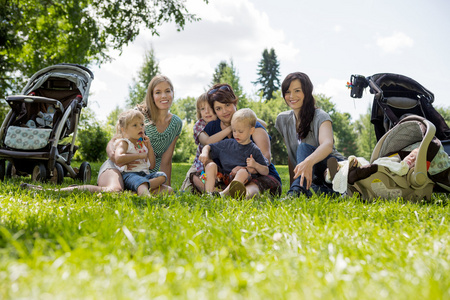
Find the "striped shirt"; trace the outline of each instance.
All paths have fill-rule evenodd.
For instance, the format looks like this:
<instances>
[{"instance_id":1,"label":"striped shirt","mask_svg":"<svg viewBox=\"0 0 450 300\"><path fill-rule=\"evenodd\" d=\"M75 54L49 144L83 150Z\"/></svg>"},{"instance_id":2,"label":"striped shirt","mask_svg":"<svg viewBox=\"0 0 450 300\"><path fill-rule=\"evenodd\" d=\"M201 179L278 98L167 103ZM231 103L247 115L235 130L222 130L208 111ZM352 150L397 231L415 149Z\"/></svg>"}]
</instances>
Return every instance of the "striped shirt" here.
<instances>
[{"instance_id":1,"label":"striped shirt","mask_svg":"<svg viewBox=\"0 0 450 300\"><path fill-rule=\"evenodd\" d=\"M149 138L155 154L156 158L156 163L153 169L150 169L150 173L153 173L159 171L162 157L173 141L177 137L180 135L182 127L182 122L180 118L176 115L172 115L171 121L166 129L161 133L159 132L154 124L146 125L145 128L145 133ZM145 123L147 124L150 122L146 118Z\"/></svg>"}]
</instances>

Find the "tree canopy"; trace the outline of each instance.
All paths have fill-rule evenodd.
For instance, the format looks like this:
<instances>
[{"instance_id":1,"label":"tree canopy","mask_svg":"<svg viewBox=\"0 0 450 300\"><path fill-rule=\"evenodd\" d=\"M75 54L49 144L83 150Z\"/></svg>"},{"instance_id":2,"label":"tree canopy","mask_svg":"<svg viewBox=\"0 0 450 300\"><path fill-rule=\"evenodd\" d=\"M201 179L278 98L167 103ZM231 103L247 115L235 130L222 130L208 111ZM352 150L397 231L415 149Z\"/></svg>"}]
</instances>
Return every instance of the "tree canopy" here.
<instances>
[{"instance_id":1,"label":"tree canopy","mask_svg":"<svg viewBox=\"0 0 450 300\"><path fill-rule=\"evenodd\" d=\"M158 35L158 29L162 24L173 21L176 25L178 30L182 30L187 22L198 21L197 17L187 11L184 0L129 0L125 1L103 0L0 0L0 62L0 98L11 92L16 92L18 86L23 85L23 78L28 77L44 67L58 63L67 62L88 65L92 63L100 64L110 60L109 50L113 49L121 51L122 47L133 41L143 28L149 29L152 34Z\"/></svg>"}]
</instances>

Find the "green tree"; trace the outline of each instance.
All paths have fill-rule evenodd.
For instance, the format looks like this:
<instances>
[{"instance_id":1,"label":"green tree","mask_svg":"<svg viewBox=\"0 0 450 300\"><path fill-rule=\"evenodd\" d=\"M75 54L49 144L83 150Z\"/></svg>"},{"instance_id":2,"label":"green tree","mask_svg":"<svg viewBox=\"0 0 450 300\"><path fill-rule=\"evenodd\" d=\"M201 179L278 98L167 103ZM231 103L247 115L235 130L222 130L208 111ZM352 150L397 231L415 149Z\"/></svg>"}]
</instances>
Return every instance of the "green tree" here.
<instances>
[{"instance_id":1,"label":"green tree","mask_svg":"<svg viewBox=\"0 0 450 300\"><path fill-rule=\"evenodd\" d=\"M177 142L173 157L173 162L193 162L196 152L197 145L194 143L193 136L193 124L197 121L196 110L196 99L192 97L188 97L183 99L179 99L174 102L171 108L171 112L179 117L183 120L183 127Z\"/></svg>"},{"instance_id":2,"label":"green tree","mask_svg":"<svg viewBox=\"0 0 450 300\"><path fill-rule=\"evenodd\" d=\"M235 67L232 58L229 64L225 61L221 61L218 66L217 66L213 75L212 85L220 83L227 83L232 87L235 94L239 100L238 108L248 107L249 102L246 96L243 91L243 89L240 83L240 78L237 71Z\"/></svg>"},{"instance_id":3,"label":"green tree","mask_svg":"<svg viewBox=\"0 0 450 300\"><path fill-rule=\"evenodd\" d=\"M221 61L215 69L215 71L213 75L213 80L212 78L211 86L215 85L216 84L222 83L222 78L226 68L229 68L228 63L225 61Z\"/></svg>"},{"instance_id":4,"label":"green tree","mask_svg":"<svg viewBox=\"0 0 450 300\"><path fill-rule=\"evenodd\" d=\"M271 139L271 144L272 162L275 164L287 164L288 160L287 150L282 136L275 127L276 118L280 112L285 111L288 109L283 98L282 99L281 90L274 93L274 97L266 102L256 101L250 101L248 107L252 109L260 119L267 123L267 131Z\"/></svg>"},{"instance_id":5,"label":"green tree","mask_svg":"<svg viewBox=\"0 0 450 300\"><path fill-rule=\"evenodd\" d=\"M95 118L95 113L89 108L85 108L81 115L78 132L77 139L77 144L79 147L75 157L76 159L85 160L91 162L96 162L105 160L107 155L106 152L106 147L111 137L108 131L104 129L101 125Z\"/></svg>"},{"instance_id":6,"label":"green tree","mask_svg":"<svg viewBox=\"0 0 450 300\"><path fill-rule=\"evenodd\" d=\"M319 95L315 95L316 102L318 107L322 109L329 114L333 122L333 131L335 139L335 146L338 151L345 156L353 155L357 155L358 151L357 140L357 134L351 122L351 118L350 114L346 113L342 113L336 110L335 105L331 102L331 98L326 96L322 94L317 94Z\"/></svg>"},{"instance_id":7,"label":"green tree","mask_svg":"<svg viewBox=\"0 0 450 300\"><path fill-rule=\"evenodd\" d=\"M100 64L111 59L107 51L113 49L121 51L123 47L133 41L143 28L149 29L152 34L158 35L160 26L166 23L174 22L179 30L183 30L186 23L199 20L195 15L188 13L184 0L131 0L127 1L105 0L52 0L0 0L0 63L0 98L12 91L16 91L18 86L22 84L21 78L27 78L44 67L61 62L69 62L88 65L94 62Z\"/></svg>"},{"instance_id":8,"label":"green tree","mask_svg":"<svg viewBox=\"0 0 450 300\"><path fill-rule=\"evenodd\" d=\"M0 124L2 123L10 109L9 105L4 101L0 99Z\"/></svg>"},{"instance_id":9,"label":"green tree","mask_svg":"<svg viewBox=\"0 0 450 300\"><path fill-rule=\"evenodd\" d=\"M144 59L144 63L139 71L137 79L133 78L133 84L129 88L129 97L127 100L127 105L130 107L134 107L138 104L142 103L145 97L147 91L148 85L152 78L160 73L159 64L155 57L153 48L145 54Z\"/></svg>"},{"instance_id":10,"label":"green tree","mask_svg":"<svg viewBox=\"0 0 450 300\"><path fill-rule=\"evenodd\" d=\"M450 126L450 107L436 107L436 109L442 116L448 125Z\"/></svg>"},{"instance_id":11,"label":"green tree","mask_svg":"<svg viewBox=\"0 0 450 300\"><path fill-rule=\"evenodd\" d=\"M193 128L194 122L188 123L184 122L181 133L177 141L173 156L173 162L179 163L182 162L188 163L192 163L195 157L197 146L194 142L193 137Z\"/></svg>"},{"instance_id":12,"label":"green tree","mask_svg":"<svg viewBox=\"0 0 450 300\"><path fill-rule=\"evenodd\" d=\"M258 79L252 84L258 84L262 86L258 91L262 92L262 96L266 101L271 99L275 91L279 90L280 86L280 79L279 81L280 71L279 73L280 64L278 60L274 49L273 48L269 51L265 48L262 54L262 58L258 65Z\"/></svg>"},{"instance_id":13,"label":"green tree","mask_svg":"<svg viewBox=\"0 0 450 300\"><path fill-rule=\"evenodd\" d=\"M193 97L186 97L188 98L179 99L174 102L170 110L171 112L187 122L188 123L195 122L197 121L196 108L196 99Z\"/></svg>"},{"instance_id":14,"label":"green tree","mask_svg":"<svg viewBox=\"0 0 450 300\"><path fill-rule=\"evenodd\" d=\"M111 126L114 130L115 133L115 127L117 123L118 117L124 110L125 109L118 107L120 106L116 106L116 108L110 112L111 113L107 116L107 120L106 124L107 126Z\"/></svg>"},{"instance_id":15,"label":"green tree","mask_svg":"<svg viewBox=\"0 0 450 300\"><path fill-rule=\"evenodd\" d=\"M369 107L366 114L360 115L359 119L355 122L355 126L358 136L357 140L358 150L358 156L361 156L369 160L371 156L377 142L374 127L370 120L371 118L371 108Z\"/></svg>"}]
</instances>

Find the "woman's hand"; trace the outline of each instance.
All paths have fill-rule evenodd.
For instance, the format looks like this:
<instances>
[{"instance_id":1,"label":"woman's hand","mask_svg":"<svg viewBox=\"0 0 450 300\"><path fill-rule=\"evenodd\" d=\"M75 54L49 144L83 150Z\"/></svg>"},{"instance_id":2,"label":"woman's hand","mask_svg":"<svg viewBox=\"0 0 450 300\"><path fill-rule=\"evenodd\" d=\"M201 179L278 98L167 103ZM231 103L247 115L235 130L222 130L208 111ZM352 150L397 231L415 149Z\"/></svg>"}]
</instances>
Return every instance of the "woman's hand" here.
<instances>
[{"instance_id":1,"label":"woman's hand","mask_svg":"<svg viewBox=\"0 0 450 300\"><path fill-rule=\"evenodd\" d=\"M294 169L294 179L299 178L297 177L301 176L300 182L300 186L303 186L305 179L306 181L306 189L310 189L312 182L312 174L314 163L307 159L302 162L296 165Z\"/></svg>"},{"instance_id":2,"label":"woman's hand","mask_svg":"<svg viewBox=\"0 0 450 300\"><path fill-rule=\"evenodd\" d=\"M139 165L139 161L137 160L130 162L126 164L123 165L127 165L128 170L129 169L133 169L135 168Z\"/></svg>"}]
</instances>

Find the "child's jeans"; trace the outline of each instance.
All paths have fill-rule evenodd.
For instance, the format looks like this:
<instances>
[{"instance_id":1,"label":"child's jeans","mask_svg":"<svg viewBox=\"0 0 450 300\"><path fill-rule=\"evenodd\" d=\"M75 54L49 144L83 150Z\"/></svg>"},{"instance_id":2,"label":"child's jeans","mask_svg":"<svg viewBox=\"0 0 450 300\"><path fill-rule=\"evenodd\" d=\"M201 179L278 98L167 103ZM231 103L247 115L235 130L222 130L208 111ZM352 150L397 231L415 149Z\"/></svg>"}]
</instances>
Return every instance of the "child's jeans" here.
<instances>
[{"instance_id":1,"label":"child's jeans","mask_svg":"<svg viewBox=\"0 0 450 300\"><path fill-rule=\"evenodd\" d=\"M131 190L137 192L138 188L141 184L146 183L149 185L149 189L151 188L150 185L149 180L155 178L162 176L163 176L167 179L167 175L163 172L156 172L148 174L144 172L123 172L122 175L123 180L125 189Z\"/></svg>"}]
</instances>

